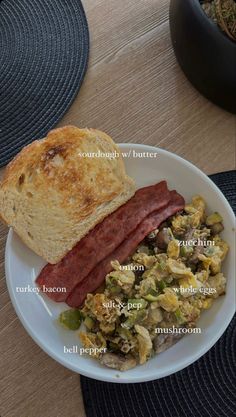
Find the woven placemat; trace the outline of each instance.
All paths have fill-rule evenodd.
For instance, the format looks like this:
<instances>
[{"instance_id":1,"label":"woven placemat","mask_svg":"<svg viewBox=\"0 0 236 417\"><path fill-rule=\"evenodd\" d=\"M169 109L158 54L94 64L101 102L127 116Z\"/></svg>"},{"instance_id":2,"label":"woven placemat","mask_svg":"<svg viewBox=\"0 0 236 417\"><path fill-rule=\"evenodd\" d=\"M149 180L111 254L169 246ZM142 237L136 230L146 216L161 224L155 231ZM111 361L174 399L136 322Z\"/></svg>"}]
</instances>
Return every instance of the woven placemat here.
<instances>
[{"instance_id":1,"label":"woven placemat","mask_svg":"<svg viewBox=\"0 0 236 417\"><path fill-rule=\"evenodd\" d=\"M79 90L87 67L89 48L89 33L85 14L80 0L1 0L0 5L0 166L4 165L25 145L33 140L44 137L51 128L53 128L69 107Z\"/></svg>"},{"instance_id":2,"label":"woven placemat","mask_svg":"<svg viewBox=\"0 0 236 417\"><path fill-rule=\"evenodd\" d=\"M87 417L225 417L235 417L236 413L236 330L236 318L234 317L224 334L214 346L206 354L193 364L181 371L168 377L146 383L126 384L105 383L81 376L82 390ZM215 174L209 177L218 185L236 212L236 170L223 173Z\"/></svg>"}]
</instances>

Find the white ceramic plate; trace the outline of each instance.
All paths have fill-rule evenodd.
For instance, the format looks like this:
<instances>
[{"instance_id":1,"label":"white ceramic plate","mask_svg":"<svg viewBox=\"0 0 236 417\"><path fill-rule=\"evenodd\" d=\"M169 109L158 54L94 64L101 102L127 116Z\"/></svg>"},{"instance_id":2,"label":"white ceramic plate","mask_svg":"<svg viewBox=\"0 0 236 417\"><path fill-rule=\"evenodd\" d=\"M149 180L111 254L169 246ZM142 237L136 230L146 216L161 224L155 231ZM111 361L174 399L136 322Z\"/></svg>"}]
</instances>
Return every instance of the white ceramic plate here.
<instances>
[{"instance_id":1,"label":"white ceramic plate","mask_svg":"<svg viewBox=\"0 0 236 417\"><path fill-rule=\"evenodd\" d=\"M235 252L234 241L234 215L224 196L209 178L193 165L181 158L164 150L144 145L132 144L120 144L121 151L131 154L124 158L128 174L135 179L138 188L156 183L163 179L167 180L170 189L175 189L184 196L187 202L195 194L201 194L206 200L210 210L219 211L223 217L225 229L222 236L230 244L230 251L224 264L223 270L227 278L227 293L215 301L211 309L204 311L198 323L202 330L202 334L188 334L175 345L152 359L144 365L122 373L102 366L96 361L86 356L82 356L77 353L64 353L64 345L68 348L80 343L76 332L65 330L58 325L56 321L59 313L67 308L66 304L58 304L51 301L44 295L40 295L36 293L20 293L16 291L16 287L28 286L35 287L35 279L44 264L43 260L26 247L12 230L9 231L6 248L5 264L7 284L11 299L17 314L28 333L41 348L57 361L69 369L92 378L105 381L126 383L147 381L167 376L182 369L192 363L212 347L222 334L228 325L234 313L234 256ZM155 158L133 156L133 150L137 153L150 152L158 153Z\"/></svg>"}]
</instances>

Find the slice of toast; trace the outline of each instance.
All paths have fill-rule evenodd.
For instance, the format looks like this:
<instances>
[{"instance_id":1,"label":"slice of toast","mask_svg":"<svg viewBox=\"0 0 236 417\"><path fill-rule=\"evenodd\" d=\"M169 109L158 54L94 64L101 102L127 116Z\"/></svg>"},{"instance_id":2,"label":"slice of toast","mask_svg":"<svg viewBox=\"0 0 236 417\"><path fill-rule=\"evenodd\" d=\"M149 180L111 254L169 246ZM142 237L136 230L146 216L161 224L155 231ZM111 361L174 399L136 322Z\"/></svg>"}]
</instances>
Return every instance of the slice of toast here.
<instances>
[{"instance_id":1,"label":"slice of toast","mask_svg":"<svg viewBox=\"0 0 236 417\"><path fill-rule=\"evenodd\" d=\"M7 167L0 188L0 215L3 221L13 228L26 245L48 262L53 264L59 262L71 248L97 224L133 196L135 189L134 181L126 175L124 164L118 148L111 138L101 131L90 129L80 129L71 125L50 131L46 138L35 141L22 150Z\"/></svg>"}]
</instances>

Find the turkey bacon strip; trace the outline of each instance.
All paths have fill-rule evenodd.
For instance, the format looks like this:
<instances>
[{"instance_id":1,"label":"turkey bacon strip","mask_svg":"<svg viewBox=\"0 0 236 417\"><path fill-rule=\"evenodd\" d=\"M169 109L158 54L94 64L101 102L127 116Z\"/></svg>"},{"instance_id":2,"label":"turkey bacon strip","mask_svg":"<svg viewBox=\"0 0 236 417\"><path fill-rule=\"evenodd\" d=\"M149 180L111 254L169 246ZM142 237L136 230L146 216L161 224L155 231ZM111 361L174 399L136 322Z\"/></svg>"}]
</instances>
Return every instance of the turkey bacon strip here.
<instances>
[{"instance_id":1,"label":"turkey bacon strip","mask_svg":"<svg viewBox=\"0 0 236 417\"><path fill-rule=\"evenodd\" d=\"M47 264L42 270L36 280L36 282L50 298L57 302L61 302L65 301L74 288L94 269L96 265L104 259L117 248L138 225L152 212L163 208L168 205L170 198L170 192L167 187L166 181L161 181L160 183L139 189L131 199L108 216L91 230L85 237L81 239L71 251L57 264ZM65 292L50 292L50 288L65 288Z\"/></svg>"},{"instance_id":2,"label":"turkey bacon strip","mask_svg":"<svg viewBox=\"0 0 236 417\"><path fill-rule=\"evenodd\" d=\"M182 196L175 191L171 191L171 200L168 206L152 213L146 217L130 235L107 257L94 268L83 281L78 284L74 290L68 297L66 301L67 304L72 307L80 307L88 293L94 292L104 281L106 274L112 271L111 261L116 259L120 263L124 262L135 250L140 242L152 231L157 228L163 222L168 218L184 208L185 202Z\"/></svg>"}]
</instances>

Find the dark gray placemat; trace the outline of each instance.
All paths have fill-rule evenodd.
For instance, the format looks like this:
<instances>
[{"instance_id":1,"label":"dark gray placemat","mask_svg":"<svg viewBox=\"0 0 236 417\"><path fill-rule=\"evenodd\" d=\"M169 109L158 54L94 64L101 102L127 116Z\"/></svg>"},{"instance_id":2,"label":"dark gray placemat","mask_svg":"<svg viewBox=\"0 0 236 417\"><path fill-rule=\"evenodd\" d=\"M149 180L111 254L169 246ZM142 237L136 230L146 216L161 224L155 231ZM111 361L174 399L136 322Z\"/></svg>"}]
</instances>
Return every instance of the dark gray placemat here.
<instances>
[{"instance_id":1,"label":"dark gray placemat","mask_svg":"<svg viewBox=\"0 0 236 417\"><path fill-rule=\"evenodd\" d=\"M121 384L107 383L81 376L82 393L87 417L225 417L235 417L236 413L236 337L235 316L220 339L206 354L193 364L181 371L168 377L146 383L128 384ZM235 212L236 208L236 170L217 174L209 176L225 195Z\"/></svg>"},{"instance_id":2,"label":"dark gray placemat","mask_svg":"<svg viewBox=\"0 0 236 417\"><path fill-rule=\"evenodd\" d=\"M0 5L0 166L5 164L25 145L33 140L44 137L49 130L54 127L67 110L78 92L86 72L89 50L89 35L86 17L80 0L1 0Z\"/></svg>"}]
</instances>

